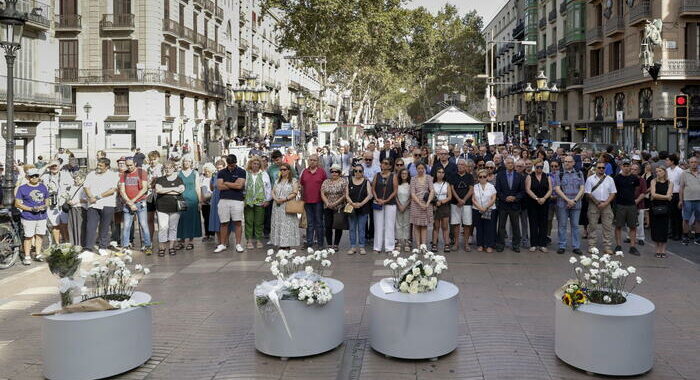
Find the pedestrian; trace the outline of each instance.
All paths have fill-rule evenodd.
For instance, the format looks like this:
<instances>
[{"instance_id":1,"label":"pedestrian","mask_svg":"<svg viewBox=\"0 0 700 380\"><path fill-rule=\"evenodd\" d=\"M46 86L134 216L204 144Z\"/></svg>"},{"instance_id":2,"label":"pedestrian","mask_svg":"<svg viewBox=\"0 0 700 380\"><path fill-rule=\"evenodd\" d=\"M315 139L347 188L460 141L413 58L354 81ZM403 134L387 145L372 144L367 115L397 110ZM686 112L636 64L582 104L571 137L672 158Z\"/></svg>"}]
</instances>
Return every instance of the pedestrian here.
<instances>
[{"instance_id":1,"label":"pedestrian","mask_svg":"<svg viewBox=\"0 0 700 380\"><path fill-rule=\"evenodd\" d=\"M548 213L547 229L546 232L547 238L546 238L548 245L551 241L552 228L554 223L554 218L557 217L557 224L558 222L558 195L555 189L558 177L560 173L560 163L556 161L552 161L549 165L550 165L550 171L548 174L553 185L553 189L549 204Z\"/></svg>"},{"instance_id":2,"label":"pedestrian","mask_svg":"<svg viewBox=\"0 0 700 380\"><path fill-rule=\"evenodd\" d=\"M433 184L433 191L434 195L433 202L433 220L434 220L432 236L431 250L435 252L438 248L439 238L439 232L442 231L444 244L443 251L447 253L450 252L449 225L450 209L450 203L452 199L452 192L450 184L446 181L446 169L438 166L438 168L435 172L435 178ZM447 150L443 150L441 154L444 155Z\"/></svg>"},{"instance_id":3,"label":"pedestrian","mask_svg":"<svg viewBox=\"0 0 700 380\"><path fill-rule=\"evenodd\" d=\"M622 251L622 229L625 227L629 228L630 249L629 254L639 256L640 254L636 247L637 241L637 237L636 233L638 224L638 219L637 198L641 181L639 177L633 174L631 170L631 162L625 158L622 163L620 172L615 176L614 181L617 192L615 199L615 235L616 243L615 252Z\"/></svg>"},{"instance_id":4,"label":"pedestrian","mask_svg":"<svg viewBox=\"0 0 700 380\"><path fill-rule=\"evenodd\" d=\"M362 255L366 255L365 244L365 230L367 223L368 216L371 210L370 201L372 198L372 191L370 183L364 176L364 169L363 165L358 164L354 168L346 190L346 199L348 203L353 209L348 218L349 226L349 236L350 248L347 254L351 255L357 252Z\"/></svg>"},{"instance_id":5,"label":"pedestrian","mask_svg":"<svg viewBox=\"0 0 700 380\"><path fill-rule=\"evenodd\" d=\"M152 249L151 237L148 225L146 200L149 187L148 176L147 172L141 168L136 166L135 162L132 158L126 159L126 171L120 175L119 186L119 193L122 200L123 208L124 225L122 231L121 242L121 246L126 248L130 246L129 238L132 233L132 228L135 216L140 227L142 243L142 251L147 255L152 255Z\"/></svg>"},{"instance_id":6,"label":"pedestrian","mask_svg":"<svg viewBox=\"0 0 700 380\"><path fill-rule=\"evenodd\" d=\"M571 235L571 245L573 253L578 255L582 254L580 247L580 233L579 226L583 209L585 189L585 175L579 171L575 169L575 160L571 157L566 157L563 161L563 171L558 171L558 163L554 161L550 164L552 184L557 194L556 202L556 206L558 229L558 254L564 254L567 247L569 233L567 231L567 227ZM555 163L557 163L555 171Z\"/></svg>"},{"instance_id":7,"label":"pedestrian","mask_svg":"<svg viewBox=\"0 0 700 380\"><path fill-rule=\"evenodd\" d=\"M237 166L237 158L235 154L229 154L226 158L227 167L217 173L217 186L219 190L218 214L220 223L219 238L219 244L214 252L217 253L224 251L227 247L229 238L229 223L233 222L235 229L235 233L236 251L240 253L245 250L241 244L242 236L242 221L244 217L244 196L243 192L246 184L246 171Z\"/></svg>"},{"instance_id":8,"label":"pedestrian","mask_svg":"<svg viewBox=\"0 0 700 380\"><path fill-rule=\"evenodd\" d=\"M178 223L177 236L179 243L175 248L179 250L183 249L190 250L194 249L193 240L202 236L202 219L199 205L201 197L199 180L199 176L197 172L193 167L193 156L190 154L185 154L182 160L182 168L177 175L182 179L185 189L182 196L187 204L187 209L180 212L180 219ZM182 244L187 241L186 247Z\"/></svg>"},{"instance_id":9,"label":"pedestrian","mask_svg":"<svg viewBox=\"0 0 700 380\"><path fill-rule=\"evenodd\" d=\"M47 224L53 240L56 244L60 244L64 238L68 237L68 214L62 211L62 206L68 198L68 190L74 183L71 172L61 170L61 164L57 159L48 163L46 172L40 177L40 181L46 186L49 192L49 208L47 211Z\"/></svg>"},{"instance_id":10,"label":"pedestrian","mask_svg":"<svg viewBox=\"0 0 700 380\"><path fill-rule=\"evenodd\" d=\"M698 167L699 158L693 156L688 161L688 169L683 172L680 182L679 201L683 211L683 243L687 246L690 242L690 238L691 222L694 218L695 244L700 246L700 171Z\"/></svg>"},{"instance_id":11,"label":"pedestrian","mask_svg":"<svg viewBox=\"0 0 700 380\"><path fill-rule=\"evenodd\" d=\"M438 160L433 165L430 173L433 178L436 178L437 170L441 168L445 170L445 176L450 177L456 173L457 169L455 162L449 162L449 150L442 148L437 151Z\"/></svg>"},{"instance_id":12,"label":"pedestrian","mask_svg":"<svg viewBox=\"0 0 700 380\"><path fill-rule=\"evenodd\" d=\"M185 186L183 181L176 171L175 165L172 161L168 161L163 166L163 175L156 179L155 186L157 215L158 219L158 237L159 245L158 256L163 258L167 246L169 255L174 256L177 252L175 245L177 238L177 232L181 214L178 209L178 201L185 190Z\"/></svg>"},{"instance_id":13,"label":"pedestrian","mask_svg":"<svg viewBox=\"0 0 700 380\"><path fill-rule=\"evenodd\" d=\"M74 180L74 184L69 191L69 198L67 198L67 203L70 207L68 214L68 237L70 244L74 245L85 246L86 219L87 217L87 199L83 187L85 179L84 175L80 173L77 173L73 176Z\"/></svg>"},{"instance_id":14,"label":"pedestrian","mask_svg":"<svg viewBox=\"0 0 700 380\"><path fill-rule=\"evenodd\" d=\"M257 241L257 248L260 249L264 247L263 238L263 233L265 210L272 198L272 185L268 173L262 169L262 163L259 156L253 156L249 158L246 167L246 183L244 201L245 236L247 241L246 248L251 249L255 248L254 242Z\"/></svg>"},{"instance_id":15,"label":"pedestrian","mask_svg":"<svg viewBox=\"0 0 700 380\"><path fill-rule=\"evenodd\" d=\"M485 251L491 254L496 244L496 209L497 193L496 189L492 184L488 182L488 171L483 169L478 172L478 183L474 185L474 189L472 197L474 226L476 230L476 239L477 251Z\"/></svg>"},{"instance_id":16,"label":"pedestrian","mask_svg":"<svg viewBox=\"0 0 700 380\"><path fill-rule=\"evenodd\" d=\"M427 244L427 227L433 223L433 213L429 206L434 197L433 186L433 180L431 176L426 174L427 169L427 165L421 161L416 164L417 175L411 178L411 197L410 220L413 227L413 239L417 247Z\"/></svg>"},{"instance_id":17,"label":"pedestrian","mask_svg":"<svg viewBox=\"0 0 700 380\"><path fill-rule=\"evenodd\" d=\"M635 200L637 211L637 227L636 232L637 244L641 246L645 245L645 213L647 209L646 200L648 196L650 189L648 188L646 180L641 175L640 163L633 163L631 166L631 171L632 175L638 176L640 180L640 184L635 193ZM628 236L625 242L631 242L631 237L628 230Z\"/></svg>"},{"instance_id":18,"label":"pedestrian","mask_svg":"<svg viewBox=\"0 0 700 380\"><path fill-rule=\"evenodd\" d=\"M665 161L668 180L672 183L673 191L673 198L669 207L670 233L670 238L677 241L681 240L683 219L681 214L682 205L680 201L681 177L683 174L683 169L679 167L679 157L675 154L669 154Z\"/></svg>"},{"instance_id":19,"label":"pedestrian","mask_svg":"<svg viewBox=\"0 0 700 380\"><path fill-rule=\"evenodd\" d=\"M220 221L218 213L218 205L220 198L220 191L217 184L217 177L218 173L226 168L226 162L223 160L218 160L215 164L216 172L213 174L209 185L212 192L212 196L210 202L209 231L217 235L220 229ZM216 241L219 241L218 236Z\"/></svg>"},{"instance_id":20,"label":"pedestrian","mask_svg":"<svg viewBox=\"0 0 700 380\"><path fill-rule=\"evenodd\" d=\"M525 203L528 210L528 217L530 237L529 241L530 245L529 252L534 252L539 249L542 252L547 252L546 230L549 205L552 188L551 178L544 172L544 165L542 159L537 158L534 165L535 170L525 178L525 190L528 196Z\"/></svg>"},{"instance_id":21,"label":"pedestrian","mask_svg":"<svg viewBox=\"0 0 700 380\"><path fill-rule=\"evenodd\" d=\"M373 201L372 206L374 222L374 250L375 254L380 254L383 248L387 252L391 252L395 249L396 194L398 190L398 179L392 171L393 164L388 158L381 161L381 171L375 175L372 185Z\"/></svg>"},{"instance_id":22,"label":"pedestrian","mask_svg":"<svg viewBox=\"0 0 700 380\"><path fill-rule=\"evenodd\" d=\"M201 206L202 216L204 223L204 236L201 241L209 241L215 236L214 232L210 230L211 204L212 194L213 196L212 186L212 182L216 168L214 164L207 162L202 167L202 173L199 179L199 184L201 199Z\"/></svg>"},{"instance_id":23,"label":"pedestrian","mask_svg":"<svg viewBox=\"0 0 700 380\"><path fill-rule=\"evenodd\" d=\"M302 171L300 178L300 182L302 197L305 203L304 206L307 220L306 241L306 247L313 247L315 243L319 249L323 247L324 242L323 203L321 197L321 187L324 181L327 179L325 171L319 165L319 157L315 154L311 154L308 159L307 168Z\"/></svg>"},{"instance_id":24,"label":"pedestrian","mask_svg":"<svg viewBox=\"0 0 700 380\"><path fill-rule=\"evenodd\" d=\"M505 161L506 170L500 173L496 177L496 189L498 200L498 235L496 248L498 252L502 252L505 246L506 224L509 220L512 232L512 248L515 253L520 252L521 235L520 232L520 215L522 210L521 205L525 193L524 186L524 179L522 175L515 171L515 161L511 158L507 158Z\"/></svg>"},{"instance_id":25,"label":"pedestrian","mask_svg":"<svg viewBox=\"0 0 700 380\"><path fill-rule=\"evenodd\" d=\"M325 234L326 244L337 251L341 239L343 230L345 229L344 222L339 222L339 220L344 221L345 215L343 211L345 204L346 189L348 185L346 180L342 176L340 165L334 163L329 170L331 176L322 182L321 191L321 196L324 206Z\"/></svg>"},{"instance_id":26,"label":"pedestrian","mask_svg":"<svg viewBox=\"0 0 700 380\"><path fill-rule=\"evenodd\" d=\"M49 200L50 194L48 189L44 184L40 182L40 174L38 169L33 168L26 171L26 177L28 182L18 187L15 194L15 201L14 206L21 211L20 216L21 225L24 233L23 248L23 265L31 265L32 259L39 262L43 261L41 253L43 238L47 231L47 211L49 208ZM31 254L32 248L33 244L35 248L34 256Z\"/></svg>"},{"instance_id":27,"label":"pedestrian","mask_svg":"<svg viewBox=\"0 0 700 380\"><path fill-rule=\"evenodd\" d=\"M100 158L97 162L96 169L87 175L83 188L88 200L87 221L85 240L86 243L85 248L91 252L98 243L98 251L100 255L106 255L110 240L110 225L114 220L116 204L116 197L119 179L119 174L110 170L110 160L107 158Z\"/></svg>"},{"instance_id":28,"label":"pedestrian","mask_svg":"<svg viewBox=\"0 0 700 380\"><path fill-rule=\"evenodd\" d=\"M272 189L272 195L273 205L272 207L270 241L272 245L282 249L287 249L298 246L300 243L299 223L297 214L293 213L287 213L285 209L286 202L297 199L300 189L298 181L294 178L291 165L281 161L279 165L277 178Z\"/></svg>"},{"instance_id":29,"label":"pedestrian","mask_svg":"<svg viewBox=\"0 0 700 380\"><path fill-rule=\"evenodd\" d=\"M400 251L402 246L405 252L410 252L411 248L410 237L411 228L410 219L411 195L410 186L410 176L408 172L404 167L396 171L398 180L398 184L396 200L397 206L396 226L395 237L398 242L398 250Z\"/></svg>"},{"instance_id":30,"label":"pedestrian","mask_svg":"<svg viewBox=\"0 0 700 380\"><path fill-rule=\"evenodd\" d=\"M669 227L670 209L672 205L673 193L673 184L668 178L668 172L662 167L657 167L655 170L656 177L651 181L651 208L650 225L651 237L655 244L655 258L666 258L666 246L669 234Z\"/></svg>"},{"instance_id":31,"label":"pedestrian","mask_svg":"<svg viewBox=\"0 0 700 380\"><path fill-rule=\"evenodd\" d=\"M136 147L133 155L134 163L135 163L137 167L142 168L144 163L146 159L146 156L141 152L141 148L140 147Z\"/></svg>"},{"instance_id":32,"label":"pedestrian","mask_svg":"<svg viewBox=\"0 0 700 380\"><path fill-rule=\"evenodd\" d=\"M148 221L150 237L155 237L156 229L155 231L156 211L155 200L156 196L155 191L155 180L162 176L162 166L160 162L160 153L157 151L151 151L148 155L148 165L146 169L148 175L149 185L149 189L147 201Z\"/></svg>"},{"instance_id":33,"label":"pedestrian","mask_svg":"<svg viewBox=\"0 0 700 380\"><path fill-rule=\"evenodd\" d=\"M606 174L606 162L599 161L596 165L596 174L587 178L585 185L585 192L589 199L588 216L589 223L588 234L589 247L595 247L597 243L597 233L599 222L602 224L602 236L605 254L613 254L612 247L613 221L614 217L611 204L615 197L617 192L614 180Z\"/></svg>"}]
</instances>

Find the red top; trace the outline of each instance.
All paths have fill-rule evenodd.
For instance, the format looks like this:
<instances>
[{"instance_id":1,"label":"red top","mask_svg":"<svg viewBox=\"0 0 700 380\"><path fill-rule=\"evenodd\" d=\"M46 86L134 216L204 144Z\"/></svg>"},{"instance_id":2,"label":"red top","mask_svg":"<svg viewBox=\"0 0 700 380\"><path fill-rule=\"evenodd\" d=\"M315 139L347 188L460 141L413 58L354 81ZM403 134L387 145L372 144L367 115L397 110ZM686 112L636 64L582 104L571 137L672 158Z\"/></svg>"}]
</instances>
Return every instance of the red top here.
<instances>
[{"instance_id":1,"label":"red top","mask_svg":"<svg viewBox=\"0 0 700 380\"><path fill-rule=\"evenodd\" d=\"M133 199L141 190L143 187L142 181L148 181L148 176L146 171L138 167L133 173L126 172L120 175L120 184L124 184L125 188L125 192L129 199ZM138 199L134 201L136 202L142 201L147 198L147 193L145 193Z\"/></svg>"},{"instance_id":2,"label":"red top","mask_svg":"<svg viewBox=\"0 0 700 380\"><path fill-rule=\"evenodd\" d=\"M309 168L303 170L300 180L300 184L303 190L303 199L305 203L318 203L322 202L321 195L321 188L322 184L327 178L325 171L318 166L313 174Z\"/></svg>"}]
</instances>

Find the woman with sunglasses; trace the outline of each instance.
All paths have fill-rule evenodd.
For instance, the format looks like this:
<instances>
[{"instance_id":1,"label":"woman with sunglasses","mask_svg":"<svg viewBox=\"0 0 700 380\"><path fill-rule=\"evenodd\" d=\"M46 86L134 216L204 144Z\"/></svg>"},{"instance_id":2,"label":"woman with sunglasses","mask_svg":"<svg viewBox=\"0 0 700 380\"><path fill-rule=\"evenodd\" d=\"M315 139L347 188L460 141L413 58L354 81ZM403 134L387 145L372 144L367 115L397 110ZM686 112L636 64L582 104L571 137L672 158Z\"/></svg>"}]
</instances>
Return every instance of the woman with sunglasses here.
<instances>
[{"instance_id":1,"label":"woman with sunglasses","mask_svg":"<svg viewBox=\"0 0 700 380\"><path fill-rule=\"evenodd\" d=\"M299 220L297 214L291 213L287 213L285 209L285 202L296 199L299 192L299 185L292 172L291 166L287 162L278 163L279 167L279 174L276 182L272 190L272 198L274 202L272 208L270 240L272 245L282 249L299 246L300 244Z\"/></svg>"},{"instance_id":2,"label":"woman with sunglasses","mask_svg":"<svg viewBox=\"0 0 700 380\"><path fill-rule=\"evenodd\" d=\"M411 195L410 221L413 226L413 236L416 246L427 244L427 229L428 225L433 223L433 215L432 211L429 207L434 197L433 180L431 176L425 173L427 169L426 164L421 162L416 165L417 175L411 179L410 185Z\"/></svg>"},{"instance_id":3,"label":"woman with sunglasses","mask_svg":"<svg viewBox=\"0 0 700 380\"><path fill-rule=\"evenodd\" d=\"M411 194L410 187L410 182L411 178L407 169L400 169L397 173L398 180L397 203L396 236L395 236L399 243L399 252L402 246L405 252L410 252L410 230L411 226L410 221Z\"/></svg>"},{"instance_id":4,"label":"woman with sunglasses","mask_svg":"<svg viewBox=\"0 0 700 380\"><path fill-rule=\"evenodd\" d=\"M349 234L350 248L347 254L352 255L358 250L361 255L366 255L365 244L365 229L367 224L368 216L371 210L370 201L372 198L372 191L370 183L364 176L364 170L362 165L359 164L354 166L350 180L346 189L345 196L348 203L353 208L353 212L349 214L348 220L349 222Z\"/></svg>"},{"instance_id":5,"label":"woman with sunglasses","mask_svg":"<svg viewBox=\"0 0 700 380\"><path fill-rule=\"evenodd\" d=\"M529 197L525 203L527 210L529 224L530 240L530 252L534 252L539 249L543 252L547 252L546 230L549 205L549 199L552 193L552 184L551 179L548 175L544 173L544 166L541 159L535 160L535 171L525 177L525 188L526 192Z\"/></svg>"},{"instance_id":6,"label":"woman with sunglasses","mask_svg":"<svg viewBox=\"0 0 700 380\"><path fill-rule=\"evenodd\" d=\"M402 158L398 158L394 163L394 166L393 171L398 174L400 170L404 169L405 168L405 164L403 159Z\"/></svg>"},{"instance_id":7,"label":"woman with sunglasses","mask_svg":"<svg viewBox=\"0 0 700 380\"><path fill-rule=\"evenodd\" d=\"M345 180L342 176L340 165L334 163L329 170L331 177L327 179L322 183L321 190L321 198L324 204L325 236L327 245L337 251L342 236L343 228L334 228L336 214L342 215L345 202L345 191L347 184Z\"/></svg>"},{"instance_id":8,"label":"woman with sunglasses","mask_svg":"<svg viewBox=\"0 0 700 380\"><path fill-rule=\"evenodd\" d=\"M444 244L444 252L450 252L449 228L450 202L452 198L451 186L448 183L445 177L445 171L442 167L436 170L435 180L433 183L433 191L435 195L434 204L434 221L432 237L431 250L436 251L438 244L440 230L442 231Z\"/></svg>"},{"instance_id":9,"label":"woman with sunglasses","mask_svg":"<svg viewBox=\"0 0 700 380\"><path fill-rule=\"evenodd\" d=\"M381 171L375 175L372 187L374 201L372 206L374 222L374 250L375 254L381 253L382 249L388 252L394 251L395 245L396 202L396 195L398 188L398 180L395 174L391 172L393 164L388 159L384 159L381 163Z\"/></svg>"},{"instance_id":10,"label":"woman with sunglasses","mask_svg":"<svg viewBox=\"0 0 700 380\"><path fill-rule=\"evenodd\" d=\"M491 254L495 246L496 236L496 190L495 186L488 182L488 173L485 169L478 172L478 184L474 186L474 192L472 196L473 212L473 220L476 231L476 239L477 251L485 251Z\"/></svg>"}]
</instances>

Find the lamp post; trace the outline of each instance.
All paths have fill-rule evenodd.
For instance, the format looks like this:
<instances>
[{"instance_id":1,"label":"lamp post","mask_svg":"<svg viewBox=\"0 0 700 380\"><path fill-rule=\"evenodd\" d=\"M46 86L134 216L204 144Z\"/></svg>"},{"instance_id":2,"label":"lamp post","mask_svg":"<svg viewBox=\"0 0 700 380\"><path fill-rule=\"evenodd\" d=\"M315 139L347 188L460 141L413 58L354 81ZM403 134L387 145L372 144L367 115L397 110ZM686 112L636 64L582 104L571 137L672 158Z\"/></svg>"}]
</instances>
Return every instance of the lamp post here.
<instances>
[{"instance_id":1,"label":"lamp post","mask_svg":"<svg viewBox=\"0 0 700 380\"><path fill-rule=\"evenodd\" d=\"M523 89L525 103L530 105L528 115L536 112L536 123L541 132L544 128L544 124L548 116L550 103L553 111L556 103L557 103L559 91L554 83L551 88L548 85L548 77L541 71L535 79L536 88L532 87L531 83L527 82L525 89Z\"/></svg>"},{"instance_id":2,"label":"lamp post","mask_svg":"<svg viewBox=\"0 0 700 380\"><path fill-rule=\"evenodd\" d=\"M14 64L16 56L16 52L21 48L21 42L24 26L27 20L27 14L17 11L16 6L17 0L5 0L5 7L0 13L0 24L2 24L2 34L0 37L0 45L5 51L5 56L7 64L7 118L5 139L6 141L6 159L5 157L6 168L3 180L3 207L12 207L14 200L14 189L15 185L14 172L14 150L15 146L14 131Z\"/></svg>"},{"instance_id":3,"label":"lamp post","mask_svg":"<svg viewBox=\"0 0 700 380\"><path fill-rule=\"evenodd\" d=\"M90 117L90 113L92 109L92 107L89 102L84 105L83 109L86 115L84 126L89 127L85 130L86 140L86 154L87 158L86 163L89 168L93 166L91 164L92 156L90 146L90 127L92 126L89 121ZM95 135L96 137L96 132Z\"/></svg>"},{"instance_id":4,"label":"lamp post","mask_svg":"<svg viewBox=\"0 0 700 380\"><path fill-rule=\"evenodd\" d=\"M304 94L300 92L297 97L297 102L299 106L299 114L300 134L300 138L303 150L306 143L305 133L304 118L304 111L306 100Z\"/></svg>"}]
</instances>

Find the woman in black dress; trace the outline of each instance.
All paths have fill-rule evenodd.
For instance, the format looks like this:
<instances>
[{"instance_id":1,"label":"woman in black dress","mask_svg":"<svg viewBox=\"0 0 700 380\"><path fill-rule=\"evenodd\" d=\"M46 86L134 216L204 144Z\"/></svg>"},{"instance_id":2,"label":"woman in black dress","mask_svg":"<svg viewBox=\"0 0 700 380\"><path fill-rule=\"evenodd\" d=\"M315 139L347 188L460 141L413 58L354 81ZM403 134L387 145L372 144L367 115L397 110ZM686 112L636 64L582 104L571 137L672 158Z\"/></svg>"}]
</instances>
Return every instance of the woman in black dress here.
<instances>
[{"instance_id":1,"label":"woman in black dress","mask_svg":"<svg viewBox=\"0 0 700 380\"><path fill-rule=\"evenodd\" d=\"M643 172L642 177L646 182L647 194L644 200L645 218L644 228L649 228L650 221L650 217L649 210L651 207L650 191L651 187L651 182L654 178L654 169L650 162L645 162L643 166Z\"/></svg>"},{"instance_id":2,"label":"woman in black dress","mask_svg":"<svg viewBox=\"0 0 700 380\"><path fill-rule=\"evenodd\" d=\"M530 239L530 252L534 252L539 249L543 252L547 252L547 243L546 239L547 235L546 231L549 205L549 201L552 191L552 185L550 177L543 172L544 166L542 159L535 160L535 171L526 177L525 182L525 188L528 196L526 204L529 223Z\"/></svg>"},{"instance_id":3,"label":"woman in black dress","mask_svg":"<svg viewBox=\"0 0 700 380\"><path fill-rule=\"evenodd\" d=\"M659 167L655 169L656 178L651 181L651 236L656 246L656 258L666 258L665 250L667 242L669 230L669 216L670 202L672 198L673 184L667 178L667 174L664 168Z\"/></svg>"}]
</instances>

